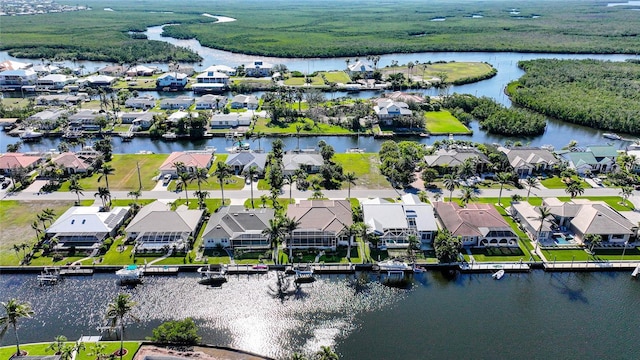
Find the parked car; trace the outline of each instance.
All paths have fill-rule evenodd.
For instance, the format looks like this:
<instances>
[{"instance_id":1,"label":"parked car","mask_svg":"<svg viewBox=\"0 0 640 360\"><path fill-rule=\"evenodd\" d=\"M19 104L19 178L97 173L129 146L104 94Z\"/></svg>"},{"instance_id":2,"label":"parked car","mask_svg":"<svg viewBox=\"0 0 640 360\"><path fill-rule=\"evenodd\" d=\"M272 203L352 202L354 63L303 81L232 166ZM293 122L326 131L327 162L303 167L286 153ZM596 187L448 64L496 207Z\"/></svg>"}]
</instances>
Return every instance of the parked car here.
<instances>
[{"instance_id":1,"label":"parked car","mask_svg":"<svg viewBox=\"0 0 640 360\"><path fill-rule=\"evenodd\" d=\"M171 174L165 174L163 177L163 184L165 185L169 184L170 180L171 182L172 176Z\"/></svg>"}]
</instances>

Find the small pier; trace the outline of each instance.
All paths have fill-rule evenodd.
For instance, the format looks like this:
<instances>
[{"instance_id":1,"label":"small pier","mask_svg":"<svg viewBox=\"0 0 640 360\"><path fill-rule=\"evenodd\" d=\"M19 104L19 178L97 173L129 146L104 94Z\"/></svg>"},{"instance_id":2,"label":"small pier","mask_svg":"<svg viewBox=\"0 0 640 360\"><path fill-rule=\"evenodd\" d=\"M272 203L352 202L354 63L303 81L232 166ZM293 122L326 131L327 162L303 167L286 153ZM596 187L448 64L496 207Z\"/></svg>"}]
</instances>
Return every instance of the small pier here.
<instances>
[{"instance_id":1,"label":"small pier","mask_svg":"<svg viewBox=\"0 0 640 360\"><path fill-rule=\"evenodd\" d=\"M67 268L61 268L59 272L61 276L92 276L94 272L94 269L90 268L73 267L69 267Z\"/></svg>"},{"instance_id":2,"label":"small pier","mask_svg":"<svg viewBox=\"0 0 640 360\"><path fill-rule=\"evenodd\" d=\"M177 266L145 266L143 269L143 273L145 276L150 275L177 275L179 271L179 267Z\"/></svg>"},{"instance_id":3,"label":"small pier","mask_svg":"<svg viewBox=\"0 0 640 360\"><path fill-rule=\"evenodd\" d=\"M548 262L544 264L544 270L552 272L571 271L631 271L640 265L640 262L629 262L617 261L613 262L605 261L600 261L598 262Z\"/></svg>"},{"instance_id":4,"label":"small pier","mask_svg":"<svg viewBox=\"0 0 640 360\"><path fill-rule=\"evenodd\" d=\"M355 266L352 264L313 264L312 267L314 273L319 274L344 274L355 273Z\"/></svg>"},{"instance_id":5,"label":"small pier","mask_svg":"<svg viewBox=\"0 0 640 360\"><path fill-rule=\"evenodd\" d=\"M239 264L238 264L230 264L226 266L226 272L229 274L264 274L269 271L269 267L266 265Z\"/></svg>"},{"instance_id":6,"label":"small pier","mask_svg":"<svg viewBox=\"0 0 640 360\"><path fill-rule=\"evenodd\" d=\"M506 272L527 272L531 270L530 264L526 263L480 263L474 262L472 263L465 263L459 265L460 271L465 273L482 272L494 272L499 270L503 270Z\"/></svg>"}]
</instances>

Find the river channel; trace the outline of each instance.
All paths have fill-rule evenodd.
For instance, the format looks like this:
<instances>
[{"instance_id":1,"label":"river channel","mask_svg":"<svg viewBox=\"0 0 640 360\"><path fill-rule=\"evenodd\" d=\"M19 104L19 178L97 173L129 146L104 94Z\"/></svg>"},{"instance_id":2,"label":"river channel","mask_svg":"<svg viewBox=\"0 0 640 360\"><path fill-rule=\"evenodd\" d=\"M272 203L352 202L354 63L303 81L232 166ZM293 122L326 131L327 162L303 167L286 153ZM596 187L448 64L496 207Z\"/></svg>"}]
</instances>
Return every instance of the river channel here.
<instances>
[{"instance_id":1,"label":"river channel","mask_svg":"<svg viewBox=\"0 0 640 360\"><path fill-rule=\"evenodd\" d=\"M521 274L509 274L499 281L493 280L489 274L459 275L450 280L437 271L416 275L410 289L389 288L379 283L374 273L324 276L296 291L293 286L279 286L277 274L232 276L220 289L198 285L196 274L181 274L176 277L148 277L142 285L132 288L119 287L113 275L105 274L67 279L55 286L39 286L33 274L3 274L0 278L0 302L12 297L30 301L36 313L34 317L21 322L20 333L22 342L46 341L61 333L73 340L82 335L96 335L98 326L105 325L104 308L118 292L125 291L138 303L133 313L140 321L127 323L125 339L141 339L150 335L153 328L163 321L192 317L199 327L204 343L227 346L281 358L294 351L315 352L322 344L334 347L343 359L417 359L441 358L504 359L518 358L535 359L636 359L640 351L640 343L637 338L640 331L640 282L633 280L628 272L596 273L547 273L540 271ZM6 336L1 344L13 344L13 336Z\"/></svg>"},{"instance_id":2,"label":"river channel","mask_svg":"<svg viewBox=\"0 0 640 360\"><path fill-rule=\"evenodd\" d=\"M640 58L633 55L568 54L469 52L462 53L450 52L423 52L410 54L390 54L381 56L379 66L384 67L397 60L401 65L408 62L447 61L467 62L472 61L483 61L489 63L497 69L497 75L490 79L471 84L451 87L450 92L466 93L493 98L510 107L510 101L503 91L507 84L524 74L517 66L517 61L540 58L584 59L589 58L613 61L623 61L630 58ZM306 59L261 57L235 53L203 47L197 40L183 40L161 37L162 25L148 28L145 33L149 39L167 42L177 46L187 47L199 53L205 59L200 63L194 64L197 71L214 64L222 64L236 66L259 59L275 64L282 63L290 69L308 73L316 71L343 69L347 58L312 58ZM584 145L601 143L605 141L600 130L549 119L546 131L543 135L532 137L508 137L490 134L480 129L477 122L472 122L473 135L455 137L481 143L503 143L508 140L529 143L536 146L549 145L560 148L573 139ZM222 137L198 141L182 141L174 142L154 141L144 138L136 138L132 142L122 143L118 140L114 140L114 153L135 153L141 151L152 151L158 153L203 148L207 146L216 148L221 152L233 145ZM359 147L368 152L377 152L383 140L362 136L358 139L354 137L331 137L328 142L339 152L343 152L350 148ZM25 144L22 151L44 151L56 148L60 139L44 139L40 142ZM382 93L367 91L358 93L337 92L328 96L335 97L346 96L368 98L377 96ZM95 70L107 64L100 62L62 62L66 66L78 66L83 63L88 70ZM299 144L304 148L315 147L320 139L324 137L303 137ZM8 144L17 142L18 138L9 137L4 133L0 133L0 145L3 149ZM412 140L427 144L446 138L446 136L433 136L429 138L412 138ZM140 92L158 97L176 96L181 94L175 93ZM284 139L286 148L294 148L297 144L297 140L291 137ZM10 59L20 61L35 62L31 60L13 58L5 52L0 52L0 60ZM268 150L272 139L268 138L261 140L261 148ZM425 95L437 95L437 89L422 90ZM627 142L619 141L614 143L621 148L627 146ZM150 64L166 70L167 64ZM252 147L258 147L257 141Z\"/></svg>"}]
</instances>

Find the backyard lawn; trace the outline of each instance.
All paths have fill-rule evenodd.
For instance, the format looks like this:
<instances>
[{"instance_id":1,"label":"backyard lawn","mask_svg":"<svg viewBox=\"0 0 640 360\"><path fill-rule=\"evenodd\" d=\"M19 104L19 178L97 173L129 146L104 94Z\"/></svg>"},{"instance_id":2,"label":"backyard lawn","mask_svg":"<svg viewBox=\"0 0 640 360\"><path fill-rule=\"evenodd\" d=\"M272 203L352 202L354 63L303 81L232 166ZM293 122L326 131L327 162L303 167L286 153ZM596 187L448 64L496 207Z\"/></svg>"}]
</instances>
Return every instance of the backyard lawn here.
<instances>
[{"instance_id":1,"label":"backyard lawn","mask_svg":"<svg viewBox=\"0 0 640 360\"><path fill-rule=\"evenodd\" d=\"M139 165L140 171L140 180L142 184L142 190L152 190L156 183L152 178L158 175L158 169L169 155L167 154L114 154L112 160L108 164L115 169L114 173L108 176L110 191L131 191L139 189L139 182L137 166ZM94 173L92 176L80 179L79 183L85 190L85 195L90 192L97 190L98 186L106 186L105 180L98 181L100 174ZM68 191L69 181L63 183L59 191Z\"/></svg>"},{"instance_id":2,"label":"backyard lawn","mask_svg":"<svg viewBox=\"0 0 640 360\"><path fill-rule=\"evenodd\" d=\"M567 187L567 186L562 180L560 177L556 176L541 180L540 183L543 186L549 189L563 189ZM580 178L576 176L575 175L572 179L580 182L582 186L586 189L591 187L590 185Z\"/></svg>"},{"instance_id":3,"label":"backyard lawn","mask_svg":"<svg viewBox=\"0 0 640 360\"><path fill-rule=\"evenodd\" d=\"M319 122L314 126L312 120L306 119L302 122L288 123L280 125L271 125L270 120L263 118L259 118L252 129L252 131L267 134L297 134L296 125L305 125L306 121L308 130L302 129L300 133L303 134L349 134L353 133L352 131L336 125L332 125ZM297 109L297 103L293 107Z\"/></svg>"},{"instance_id":4,"label":"backyard lawn","mask_svg":"<svg viewBox=\"0 0 640 360\"><path fill-rule=\"evenodd\" d=\"M354 188L383 189L387 189L391 187L387 179L380 172L379 166L380 162L377 154L373 153L358 153L350 154L336 153L333 158L336 163L342 165L344 173L352 172L357 176L356 185L352 185L352 191ZM341 187L346 190L348 187L346 183Z\"/></svg>"},{"instance_id":5,"label":"backyard lawn","mask_svg":"<svg viewBox=\"0 0 640 360\"><path fill-rule=\"evenodd\" d=\"M425 113L426 125L428 131L432 134L469 134L472 132L449 112L445 110L439 111L431 111Z\"/></svg>"},{"instance_id":6,"label":"backyard lawn","mask_svg":"<svg viewBox=\"0 0 640 360\"><path fill-rule=\"evenodd\" d=\"M329 72L323 72L320 74L324 74L327 81L337 83L347 83L351 81L351 78L343 71L333 71Z\"/></svg>"}]
</instances>

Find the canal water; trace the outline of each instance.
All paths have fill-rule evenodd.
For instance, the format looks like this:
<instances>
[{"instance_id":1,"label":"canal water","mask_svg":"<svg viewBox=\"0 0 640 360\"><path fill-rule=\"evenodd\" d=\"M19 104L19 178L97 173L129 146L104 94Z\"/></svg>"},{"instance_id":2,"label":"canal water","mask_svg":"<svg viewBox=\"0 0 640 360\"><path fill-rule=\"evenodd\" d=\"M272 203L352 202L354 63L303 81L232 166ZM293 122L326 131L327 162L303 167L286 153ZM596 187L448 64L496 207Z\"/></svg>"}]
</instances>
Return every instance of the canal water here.
<instances>
[{"instance_id":1,"label":"canal water","mask_svg":"<svg viewBox=\"0 0 640 360\"><path fill-rule=\"evenodd\" d=\"M92 277L69 278L54 286L39 286L33 274L3 274L0 278L0 302L15 297L31 303L36 315L20 322L21 342L48 341L61 334L71 339L98 334L97 327L105 325L104 315L107 304L119 292L129 293L137 304L132 313L139 321L127 321L125 339L141 339L152 334L152 329L165 320L193 318L205 343L232 347L280 358L297 351L311 353L326 345L333 346L343 359L413 359L446 358L497 359L501 358L556 359L578 358L591 359L637 359L640 352L640 282L633 280L628 272L594 273L549 273L536 271L526 274L508 274L500 281L493 280L489 274L468 274L449 277L437 272L417 273L409 289L390 288L380 284L375 273L325 276L296 290L290 278L278 277L274 271L266 275L232 276L219 289L197 284L197 274L181 274L176 277L150 277L137 287L120 287L112 274L97 274ZM1 344L13 344L13 336L6 335Z\"/></svg>"}]
</instances>

